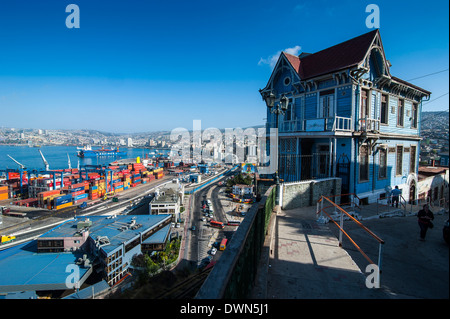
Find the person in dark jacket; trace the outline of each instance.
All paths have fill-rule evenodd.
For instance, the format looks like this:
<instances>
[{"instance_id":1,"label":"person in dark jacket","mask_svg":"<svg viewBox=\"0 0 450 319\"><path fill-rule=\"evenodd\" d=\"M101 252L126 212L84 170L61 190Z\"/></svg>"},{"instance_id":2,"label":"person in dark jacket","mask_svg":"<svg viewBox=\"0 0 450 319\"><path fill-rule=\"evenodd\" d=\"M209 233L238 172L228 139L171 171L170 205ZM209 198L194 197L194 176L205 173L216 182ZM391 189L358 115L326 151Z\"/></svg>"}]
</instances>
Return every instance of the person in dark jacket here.
<instances>
[{"instance_id":1,"label":"person in dark jacket","mask_svg":"<svg viewBox=\"0 0 450 319\"><path fill-rule=\"evenodd\" d=\"M423 209L419 211L417 215L418 219L418 223L420 228L420 239L421 241L425 241L426 234L428 229L429 228L433 227L433 225L431 221L434 219L434 214L429 210L429 206L430 205L426 204L423 207Z\"/></svg>"},{"instance_id":2,"label":"person in dark jacket","mask_svg":"<svg viewBox=\"0 0 450 319\"><path fill-rule=\"evenodd\" d=\"M391 191L392 199L392 206L393 208L395 203L397 209L399 205L399 197L402 193L398 186L394 186L396 187Z\"/></svg>"}]
</instances>

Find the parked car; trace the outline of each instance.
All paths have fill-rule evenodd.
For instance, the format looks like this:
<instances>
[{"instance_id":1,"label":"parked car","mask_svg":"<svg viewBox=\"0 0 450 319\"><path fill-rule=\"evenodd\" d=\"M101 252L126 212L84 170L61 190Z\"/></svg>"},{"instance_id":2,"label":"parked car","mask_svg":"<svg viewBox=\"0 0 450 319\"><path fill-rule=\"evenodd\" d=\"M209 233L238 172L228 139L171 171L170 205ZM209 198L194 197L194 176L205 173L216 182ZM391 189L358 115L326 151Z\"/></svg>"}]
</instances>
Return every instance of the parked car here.
<instances>
[{"instance_id":1,"label":"parked car","mask_svg":"<svg viewBox=\"0 0 450 319\"><path fill-rule=\"evenodd\" d=\"M215 255L217 251L217 249L213 247L214 248L212 248L210 253L212 254L210 255Z\"/></svg>"},{"instance_id":2,"label":"parked car","mask_svg":"<svg viewBox=\"0 0 450 319\"><path fill-rule=\"evenodd\" d=\"M195 231L196 229L195 225L194 224L191 228L192 231Z\"/></svg>"}]
</instances>

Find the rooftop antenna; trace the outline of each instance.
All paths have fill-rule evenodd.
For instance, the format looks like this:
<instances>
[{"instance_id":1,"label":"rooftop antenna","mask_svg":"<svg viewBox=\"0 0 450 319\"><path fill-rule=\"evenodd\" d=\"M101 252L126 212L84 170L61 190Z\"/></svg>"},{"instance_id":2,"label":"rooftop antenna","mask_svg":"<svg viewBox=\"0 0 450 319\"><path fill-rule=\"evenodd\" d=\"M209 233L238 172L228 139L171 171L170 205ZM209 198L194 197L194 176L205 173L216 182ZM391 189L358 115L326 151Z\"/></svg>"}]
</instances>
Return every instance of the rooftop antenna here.
<instances>
[{"instance_id":1,"label":"rooftop antenna","mask_svg":"<svg viewBox=\"0 0 450 319\"><path fill-rule=\"evenodd\" d=\"M45 170L48 171L49 171L49 165L40 149L39 148L39 152L41 156L45 166Z\"/></svg>"},{"instance_id":2,"label":"rooftop antenna","mask_svg":"<svg viewBox=\"0 0 450 319\"><path fill-rule=\"evenodd\" d=\"M26 167L22 164L20 163L9 155L6 155L19 165L21 169L26 169Z\"/></svg>"}]
</instances>

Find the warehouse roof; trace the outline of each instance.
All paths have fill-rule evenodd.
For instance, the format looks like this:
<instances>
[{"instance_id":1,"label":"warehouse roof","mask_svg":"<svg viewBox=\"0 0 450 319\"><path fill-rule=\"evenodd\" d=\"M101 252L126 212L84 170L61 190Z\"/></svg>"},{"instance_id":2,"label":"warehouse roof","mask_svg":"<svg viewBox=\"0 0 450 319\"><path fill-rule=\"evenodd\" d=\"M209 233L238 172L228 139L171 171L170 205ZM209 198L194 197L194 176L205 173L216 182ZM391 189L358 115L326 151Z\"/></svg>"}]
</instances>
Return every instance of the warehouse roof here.
<instances>
[{"instance_id":1,"label":"warehouse roof","mask_svg":"<svg viewBox=\"0 0 450 319\"><path fill-rule=\"evenodd\" d=\"M83 253L79 252L53 253L37 253L36 240L1 251L0 252L0 268L3 273L7 273L7 276L0 276L0 292L5 293L24 291L55 290L63 290L68 289L66 285L66 280L73 271L66 271L68 265L75 265L77 260L82 257ZM91 268L79 267L79 284L81 285L91 272Z\"/></svg>"},{"instance_id":2,"label":"warehouse roof","mask_svg":"<svg viewBox=\"0 0 450 319\"><path fill-rule=\"evenodd\" d=\"M71 252L51 253L37 253L37 239L29 242L0 251L0 270L4 273L8 273L8 276L0 276L0 292L34 291L45 290L67 290L66 281L71 272L67 267L76 264L78 259L83 257L84 252L80 250ZM90 216L89 220L93 222L89 228L89 236L93 239L104 236L108 237L109 244L100 248L107 253L114 250L122 244L127 243L139 237L141 233L145 232L159 225L172 216L163 214L161 215L119 215L115 217L107 216ZM72 237L77 231L77 224L85 221L85 216L77 219L72 219L44 234L39 238ZM158 242L167 237L170 230L167 226L157 231L145 241ZM80 267L79 280L80 285L88 278L92 270L90 267Z\"/></svg>"}]
</instances>

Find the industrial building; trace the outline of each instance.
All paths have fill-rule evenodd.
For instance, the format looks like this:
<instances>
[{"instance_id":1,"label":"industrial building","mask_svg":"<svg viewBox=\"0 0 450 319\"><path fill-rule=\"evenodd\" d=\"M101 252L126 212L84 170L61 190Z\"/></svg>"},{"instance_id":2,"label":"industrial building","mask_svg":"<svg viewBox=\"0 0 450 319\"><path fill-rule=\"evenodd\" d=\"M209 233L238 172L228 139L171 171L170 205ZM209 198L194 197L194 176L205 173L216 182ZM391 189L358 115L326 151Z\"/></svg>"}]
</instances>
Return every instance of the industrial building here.
<instances>
[{"instance_id":1,"label":"industrial building","mask_svg":"<svg viewBox=\"0 0 450 319\"><path fill-rule=\"evenodd\" d=\"M38 239L0 252L0 269L9 276L0 276L0 293L14 293L26 291L34 292L43 291L66 290L70 288L79 289L93 272L101 274L102 278L109 286L113 286L128 274L133 256L146 252L150 252L150 249L159 250L164 249L165 244L170 237L171 230L170 226L171 216L167 214L161 215L137 215L97 216L83 217L70 220L42 235ZM72 280L73 285L67 286L68 278ZM76 269L76 276L70 271Z\"/></svg>"}]
</instances>

